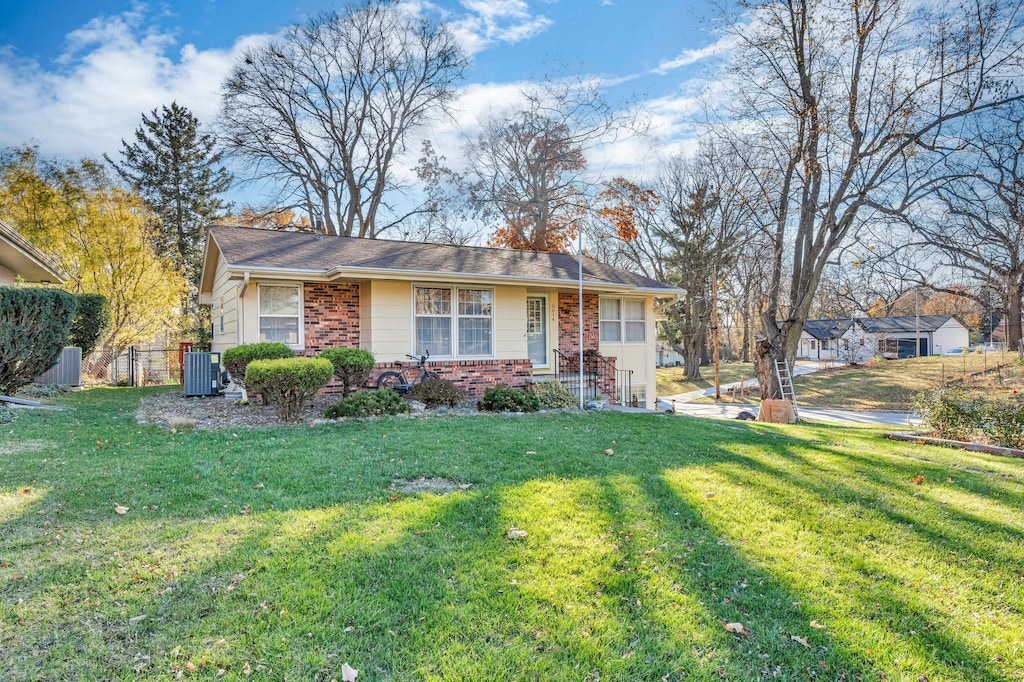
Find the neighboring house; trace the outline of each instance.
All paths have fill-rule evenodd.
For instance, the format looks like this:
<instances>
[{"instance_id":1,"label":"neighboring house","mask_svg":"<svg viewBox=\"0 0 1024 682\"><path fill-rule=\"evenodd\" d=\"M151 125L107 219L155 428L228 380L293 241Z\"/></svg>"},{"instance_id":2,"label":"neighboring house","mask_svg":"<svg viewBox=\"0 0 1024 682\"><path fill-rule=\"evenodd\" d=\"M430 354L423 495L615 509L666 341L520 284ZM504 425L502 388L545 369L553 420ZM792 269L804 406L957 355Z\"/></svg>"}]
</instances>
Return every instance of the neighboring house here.
<instances>
[{"instance_id":1,"label":"neighboring house","mask_svg":"<svg viewBox=\"0 0 1024 682\"><path fill-rule=\"evenodd\" d=\"M958 319L950 315L922 315L881 318L861 318L829 320L808 320L801 337L798 357L804 358L864 362L876 355L894 358L917 354L923 356L940 354L951 348L967 347L969 343L969 331ZM918 340L915 348L915 336Z\"/></svg>"},{"instance_id":2,"label":"neighboring house","mask_svg":"<svg viewBox=\"0 0 1024 682\"><path fill-rule=\"evenodd\" d=\"M658 342L656 348L656 363L658 367L662 367L681 366L685 365L685 357L674 349L671 345Z\"/></svg>"},{"instance_id":3,"label":"neighboring house","mask_svg":"<svg viewBox=\"0 0 1024 682\"><path fill-rule=\"evenodd\" d=\"M215 225L209 229L199 290L201 303L212 305L214 351L257 341L283 341L302 354L312 354L328 347L361 347L373 353L380 369L429 350L431 368L477 397L494 385L524 386L558 372L578 370L579 337L578 260L572 255L341 237ZM597 350L614 370L600 391L612 399L653 407L655 399L656 331L654 321L654 299L674 296L680 291L653 279L609 267L586 257L583 274L583 349Z\"/></svg>"},{"instance_id":4,"label":"neighboring house","mask_svg":"<svg viewBox=\"0 0 1024 682\"><path fill-rule=\"evenodd\" d=\"M0 220L0 285L9 285L20 279L29 283L63 283L67 277L58 266L10 226Z\"/></svg>"},{"instance_id":5,"label":"neighboring house","mask_svg":"<svg viewBox=\"0 0 1024 682\"><path fill-rule=\"evenodd\" d=\"M797 357L818 360L835 360L842 359L841 352L847 349L846 341L843 337L849 330L854 322L851 318L844 319L809 319L805 324L799 342Z\"/></svg>"}]
</instances>

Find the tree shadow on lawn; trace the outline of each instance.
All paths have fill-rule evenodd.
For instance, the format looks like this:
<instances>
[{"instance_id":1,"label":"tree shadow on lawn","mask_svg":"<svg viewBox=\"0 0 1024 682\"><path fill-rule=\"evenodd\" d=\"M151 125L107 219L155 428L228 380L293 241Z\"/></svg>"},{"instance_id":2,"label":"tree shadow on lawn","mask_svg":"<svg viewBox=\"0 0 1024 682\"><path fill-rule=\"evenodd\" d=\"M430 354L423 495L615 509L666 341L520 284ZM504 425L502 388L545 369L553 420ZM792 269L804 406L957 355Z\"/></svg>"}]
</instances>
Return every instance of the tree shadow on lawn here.
<instances>
[{"instance_id":1,"label":"tree shadow on lawn","mask_svg":"<svg viewBox=\"0 0 1024 682\"><path fill-rule=\"evenodd\" d=\"M41 558L38 542L2 548L17 560L44 559L11 586L0 588L4 657L34 674L107 677L130 674L158 677L194 664L200 677L266 667L267 676L332 679L344 661L363 671L359 679L579 679L597 672L603 679L650 679L652 674L701 679L795 678L873 676L880 666L858 639L866 633L882 637L883 664L892 639L925 667L975 680L1002 679L982 655L959 643L906 599L898 598L878 615L869 612L893 577L876 589L859 584L857 622L846 629L808 630L808 622L835 613L826 602L839 583L793 581L788 566L774 566L750 546L773 528L752 515L748 545L721 537L737 530L729 515L711 514L699 486L712 473L719 482L750 468L741 488L755 490L758 462L734 450L737 442L813 471L789 450L803 441L763 427L731 426L728 441L720 428L697 427L678 457L647 451L674 429L666 419L623 421L615 458L600 454L605 443L586 431L587 422L566 421L566 441L549 444L565 456L533 463L518 453L541 446L529 430L502 431L501 420L483 425L510 455L493 462L493 447L472 442L479 432L454 436L455 459L423 452L401 463L402 447L419 442L399 434L384 448L387 423L366 427L382 446L349 453L342 468L336 456L350 431L331 428L301 446L290 464L282 454L264 467L230 474L243 449L224 435L185 443L222 442L232 447L221 461L202 458L194 495L198 509L175 503L121 521L69 513L62 519L65 547L92 546L74 555L56 544ZM304 494L299 482L284 480L272 507L248 485L272 470L285 478L290 467L307 465L313 477L362 471L348 488ZM801 493L836 494L808 474L768 470L787 505L762 500L776 524L807 512ZM476 481L478 488L440 498L423 496L388 498L387 481L418 471ZM940 649L922 653L896 629L905 622L922 622L938 633L927 641ZM737 621L754 630L750 639L725 632L721 623ZM529 529L525 543L510 542L504 534L510 524ZM233 487L246 491L223 508L218 497ZM22 519L52 505L41 500L23 511ZM850 570L834 561L829 569L845 577ZM239 516L239 507L252 496L250 515ZM791 636L807 636L812 649L804 649ZM257 439L277 438L273 432L254 432ZM335 441L334 454L316 453ZM830 456L847 456L816 445Z\"/></svg>"},{"instance_id":2,"label":"tree shadow on lawn","mask_svg":"<svg viewBox=\"0 0 1024 682\"><path fill-rule=\"evenodd\" d=\"M931 501L923 502L907 494L908 509L900 508L892 495L892 480L877 475L865 476L863 486L841 479L843 470L824 467L821 459L810 460L806 454L785 449L750 457L715 470L716 484L744 492L744 503L773 519L779 530L770 537L746 537L742 527L724 514L709 522L739 535L754 546L761 562L775 566L780 579L787 573L789 582L801 582L805 573L819 573L846 592L855 591L857 597L846 614L837 612L869 647L884 649L873 641L894 640L925 674L960 679L1004 679L1018 657L1013 641L1024 628L1018 612L1022 601L1013 571L1024 557L1013 541L1016 532L1002 523L982 523L973 515L965 515ZM972 542L979 526L1005 540L982 545ZM994 570L1006 577L989 585L977 585L980 572L990 575ZM848 502L853 515L822 502L837 497ZM926 518L928 507L942 514L952 529ZM801 563L792 564L793 548L804 546ZM989 557L983 569L970 555ZM973 610L988 607L990 621ZM969 605L961 603L963 594L974 599ZM777 549L784 542L789 548ZM823 527L830 516L833 522Z\"/></svg>"}]
</instances>

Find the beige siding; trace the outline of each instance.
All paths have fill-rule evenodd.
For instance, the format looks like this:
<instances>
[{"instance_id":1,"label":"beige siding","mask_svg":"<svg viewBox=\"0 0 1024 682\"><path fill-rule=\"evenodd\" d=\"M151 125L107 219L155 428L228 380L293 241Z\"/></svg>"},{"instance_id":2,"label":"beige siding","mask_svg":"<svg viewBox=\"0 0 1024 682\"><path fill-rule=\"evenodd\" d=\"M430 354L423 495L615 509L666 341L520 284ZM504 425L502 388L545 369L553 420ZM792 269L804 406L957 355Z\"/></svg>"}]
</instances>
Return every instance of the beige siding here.
<instances>
[{"instance_id":1,"label":"beige siding","mask_svg":"<svg viewBox=\"0 0 1024 682\"><path fill-rule=\"evenodd\" d=\"M367 347L374 355L378 362L388 362L406 359L406 354L412 352L412 286L407 282L374 280L363 286L371 290L372 328L367 332L371 341Z\"/></svg>"},{"instance_id":2,"label":"beige siding","mask_svg":"<svg viewBox=\"0 0 1024 682\"><path fill-rule=\"evenodd\" d=\"M617 357L616 369L633 371L631 379L633 386L644 386L647 405L641 405L653 410L656 396L656 332L654 314L653 296L645 298L646 343L601 343L598 350L602 355ZM627 296L623 298L634 298Z\"/></svg>"},{"instance_id":3,"label":"beige siding","mask_svg":"<svg viewBox=\"0 0 1024 682\"><path fill-rule=\"evenodd\" d=\"M240 282L230 280L228 270L223 259L219 257L212 293L212 312L213 329L212 350L216 352L222 352L228 348L236 346L239 342L237 334L238 324L238 306L237 298ZM223 332L220 324L223 316Z\"/></svg>"},{"instance_id":4,"label":"beige siding","mask_svg":"<svg viewBox=\"0 0 1024 682\"><path fill-rule=\"evenodd\" d=\"M500 359L523 359L528 357L526 330L526 300L527 290L523 287L495 287L494 324L494 340L495 358Z\"/></svg>"},{"instance_id":5,"label":"beige siding","mask_svg":"<svg viewBox=\"0 0 1024 682\"><path fill-rule=\"evenodd\" d=\"M15 273L9 269L1 265L0 266L0 285L10 285L15 283Z\"/></svg>"}]
</instances>

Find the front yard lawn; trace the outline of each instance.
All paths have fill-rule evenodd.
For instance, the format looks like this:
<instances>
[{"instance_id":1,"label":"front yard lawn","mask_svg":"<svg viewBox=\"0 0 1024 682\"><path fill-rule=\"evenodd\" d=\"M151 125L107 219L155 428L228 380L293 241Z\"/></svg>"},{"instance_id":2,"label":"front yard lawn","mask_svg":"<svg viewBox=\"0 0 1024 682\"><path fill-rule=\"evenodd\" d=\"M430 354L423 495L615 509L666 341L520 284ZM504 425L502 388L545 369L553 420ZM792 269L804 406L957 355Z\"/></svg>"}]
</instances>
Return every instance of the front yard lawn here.
<instances>
[{"instance_id":1,"label":"front yard lawn","mask_svg":"<svg viewBox=\"0 0 1024 682\"><path fill-rule=\"evenodd\" d=\"M713 364L700 367L702 379L698 381L690 381L686 379L685 367L659 367L656 371L656 388L658 396L668 396L714 387L715 369ZM755 378L753 363L740 363L721 363L719 372L721 385Z\"/></svg>"},{"instance_id":2,"label":"front yard lawn","mask_svg":"<svg viewBox=\"0 0 1024 682\"><path fill-rule=\"evenodd\" d=\"M879 431L820 425L783 426L616 413L381 420L309 427L207 432L140 426L133 419L140 389L88 390L61 399L74 411L26 413L0 429L0 680L126 679L341 680L344 662L359 671L359 682L386 680L1024 680L1024 462L883 440ZM444 495L416 492L440 478L463 485ZM529 534L524 540L505 537L513 525ZM391 486L398 478L415 482L409 489Z\"/></svg>"}]
</instances>

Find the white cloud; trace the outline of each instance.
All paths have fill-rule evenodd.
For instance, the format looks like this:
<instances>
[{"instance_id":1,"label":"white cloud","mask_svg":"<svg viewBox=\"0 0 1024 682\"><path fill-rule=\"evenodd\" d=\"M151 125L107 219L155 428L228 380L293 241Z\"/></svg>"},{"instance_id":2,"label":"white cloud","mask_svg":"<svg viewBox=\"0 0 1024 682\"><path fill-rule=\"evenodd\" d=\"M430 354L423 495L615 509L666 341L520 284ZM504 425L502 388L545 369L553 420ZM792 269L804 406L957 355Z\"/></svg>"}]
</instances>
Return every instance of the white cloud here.
<instances>
[{"instance_id":1,"label":"white cloud","mask_svg":"<svg viewBox=\"0 0 1024 682\"><path fill-rule=\"evenodd\" d=\"M675 58L663 61L656 67L652 69L652 73L663 75L671 71L718 56L732 49L736 44L736 38L731 35L724 35L715 42L702 48L684 50Z\"/></svg>"},{"instance_id":2,"label":"white cloud","mask_svg":"<svg viewBox=\"0 0 1024 682\"><path fill-rule=\"evenodd\" d=\"M465 16L452 20L452 29L460 43L471 54L475 54L495 43L514 43L528 39L545 31L553 24L552 20L542 15L532 15L525 0L462 0L461 5L469 12Z\"/></svg>"},{"instance_id":3,"label":"white cloud","mask_svg":"<svg viewBox=\"0 0 1024 682\"><path fill-rule=\"evenodd\" d=\"M176 50L175 35L144 28L141 15L132 12L97 18L67 36L67 48L57 61L58 69L48 70L33 60L18 59L11 48L3 48L0 65L0 145L6 146L38 141L43 153L68 157L116 155L122 139L130 139L141 120L141 114L174 101L187 107L204 123L210 124L218 109L220 84L240 51L263 36L249 36L239 39L230 49L198 51L191 43Z\"/></svg>"}]
</instances>

